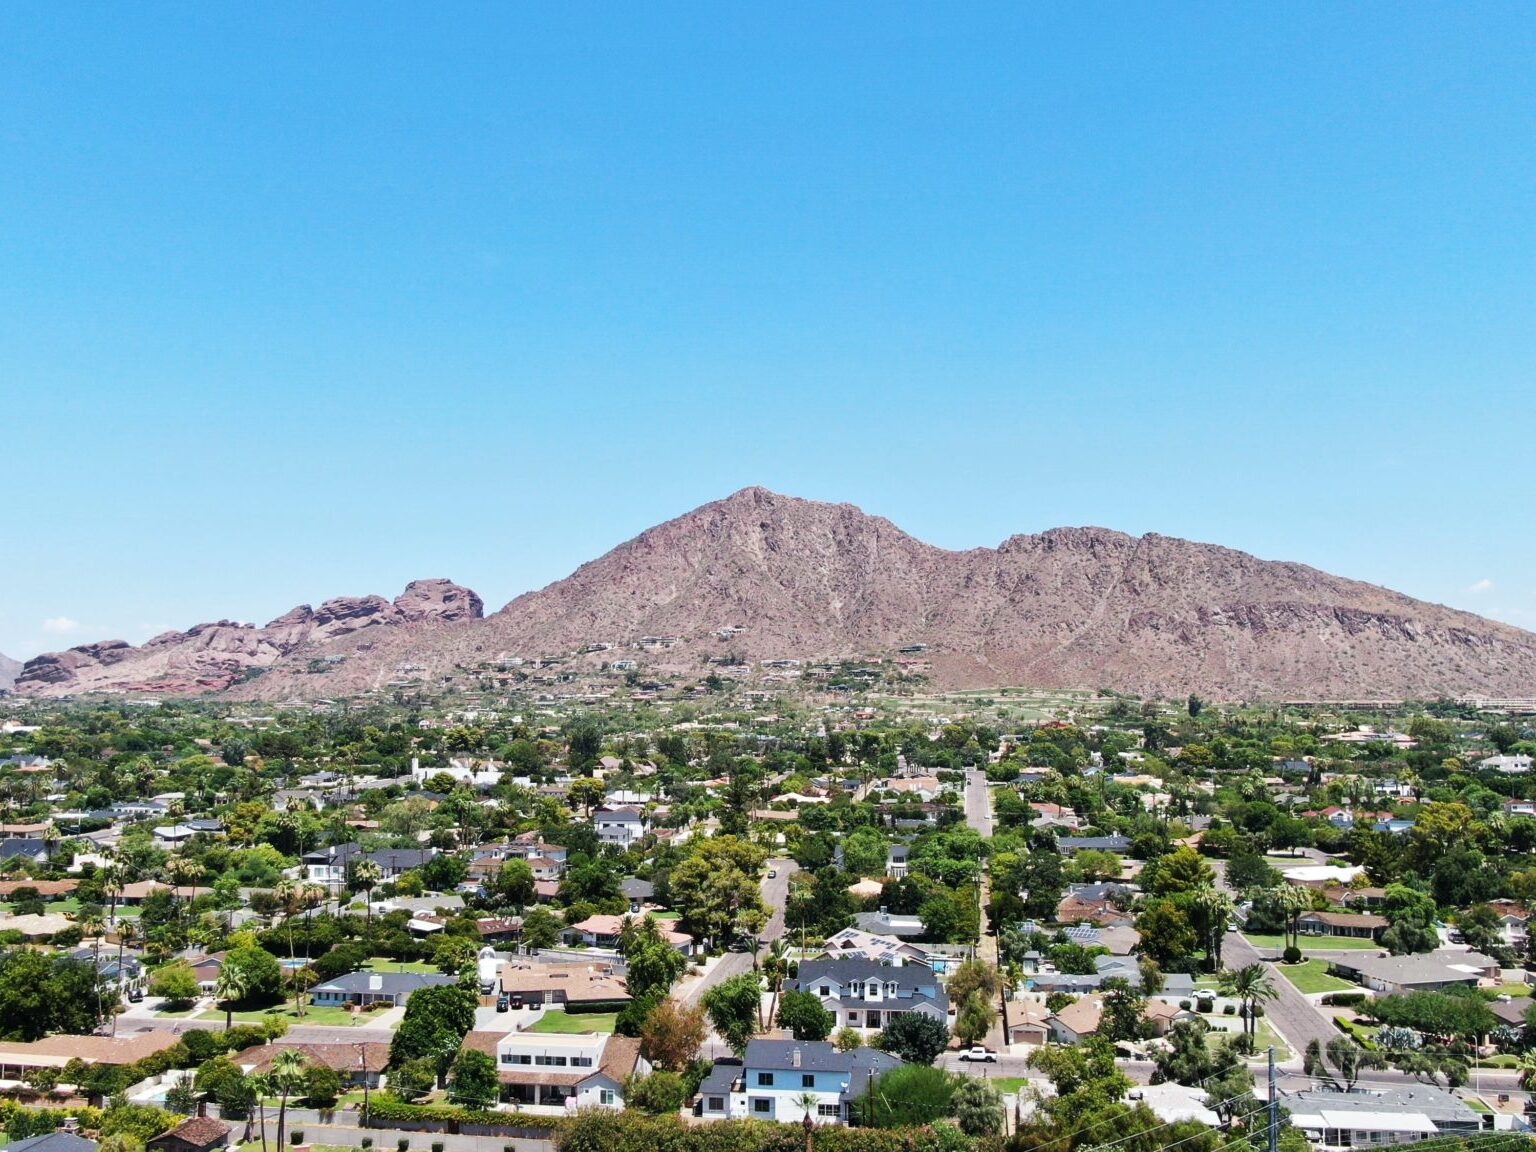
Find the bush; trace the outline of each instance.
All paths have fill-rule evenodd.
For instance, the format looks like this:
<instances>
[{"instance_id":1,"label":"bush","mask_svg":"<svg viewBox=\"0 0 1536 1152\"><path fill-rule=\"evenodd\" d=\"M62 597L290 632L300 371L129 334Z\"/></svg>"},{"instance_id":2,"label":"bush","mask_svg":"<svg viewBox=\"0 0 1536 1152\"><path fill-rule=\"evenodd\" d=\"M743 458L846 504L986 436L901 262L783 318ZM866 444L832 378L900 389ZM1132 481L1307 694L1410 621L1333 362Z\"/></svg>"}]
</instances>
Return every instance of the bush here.
<instances>
[{"instance_id":1,"label":"bush","mask_svg":"<svg viewBox=\"0 0 1536 1152\"><path fill-rule=\"evenodd\" d=\"M365 1150L373 1148L373 1137L366 1136L361 1139L360 1147Z\"/></svg>"},{"instance_id":2,"label":"bush","mask_svg":"<svg viewBox=\"0 0 1536 1152\"><path fill-rule=\"evenodd\" d=\"M1366 1003L1367 997L1364 992L1334 992L1325 995L1322 999L1323 1005L1357 1007Z\"/></svg>"},{"instance_id":3,"label":"bush","mask_svg":"<svg viewBox=\"0 0 1536 1152\"><path fill-rule=\"evenodd\" d=\"M1224 1006L1223 1011L1224 1015L1236 1015L1236 1005L1230 1003Z\"/></svg>"},{"instance_id":4,"label":"bush","mask_svg":"<svg viewBox=\"0 0 1536 1152\"><path fill-rule=\"evenodd\" d=\"M304 1135L303 1131L299 1129L295 1129L290 1134L290 1144L296 1147L302 1144Z\"/></svg>"},{"instance_id":5,"label":"bush","mask_svg":"<svg viewBox=\"0 0 1536 1152\"><path fill-rule=\"evenodd\" d=\"M405 1138L397 1139L397 1152L409 1152L409 1140Z\"/></svg>"},{"instance_id":6,"label":"bush","mask_svg":"<svg viewBox=\"0 0 1536 1152\"><path fill-rule=\"evenodd\" d=\"M432 1152L444 1152L445 1144L443 1141L434 1141L431 1145Z\"/></svg>"},{"instance_id":7,"label":"bush","mask_svg":"<svg viewBox=\"0 0 1536 1152\"><path fill-rule=\"evenodd\" d=\"M872 1093L868 1093L853 1106L855 1114L870 1126L880 1128L897 1128L929 1124L950 1114L955 1088L955 1079L942 1070L922 1064L905 1064L882 1074L875 1080Z\"/></svg>"},{"instance_id":8,"label":"bush","mask_svg":"<svg viewBox=\"0 0 1536 1152\"><path fill-rule=\"evenodd\" d=\"M1287 964L1296 964L1302 961L1303 955L1300 949L1294 945L1290 945L1283 950L1282 957L1283 962Z\"/></svg>"}]
</instances>

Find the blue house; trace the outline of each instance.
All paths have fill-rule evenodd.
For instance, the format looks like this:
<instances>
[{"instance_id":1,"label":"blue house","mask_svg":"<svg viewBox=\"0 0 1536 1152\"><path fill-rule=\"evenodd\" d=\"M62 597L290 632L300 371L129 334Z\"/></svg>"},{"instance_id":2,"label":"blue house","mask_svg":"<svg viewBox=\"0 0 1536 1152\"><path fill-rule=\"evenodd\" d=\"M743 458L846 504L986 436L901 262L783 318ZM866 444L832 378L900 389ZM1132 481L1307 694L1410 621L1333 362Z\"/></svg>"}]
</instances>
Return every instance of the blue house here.
<instances>
[{"instance_id":1,"label":"blue house","mask_svg":"<svg viewBox=\"0 0 1536 1152\"><path fill-rule=\"evenodd\" d=\"M903 1063L898 1057L864 1047L841 1053L829 1042L762 1039L750 1040L744 1058L718 1061L700 1086L695 1114L707 1119L748 1118L800 1124L809 1111L813 1122L820 1124L846 1123L874 1080L884 1072ZM806 1097L815 1098L814 1110L808 1110Z\"/></svg>"}]
</instances>

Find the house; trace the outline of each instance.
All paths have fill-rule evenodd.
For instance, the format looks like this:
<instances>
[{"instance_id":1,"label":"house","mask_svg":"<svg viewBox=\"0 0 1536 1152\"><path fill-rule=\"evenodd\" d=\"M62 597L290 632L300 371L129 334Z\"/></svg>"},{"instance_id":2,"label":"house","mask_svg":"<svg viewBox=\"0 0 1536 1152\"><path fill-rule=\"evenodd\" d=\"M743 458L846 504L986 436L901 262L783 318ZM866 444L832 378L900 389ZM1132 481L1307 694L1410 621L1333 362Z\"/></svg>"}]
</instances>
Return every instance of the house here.
<instances>
[{"instance_id":1,"label":"house","mask_svg":"<svg viewBox=\"0 0 1536 1152\"><path fill-rule=\"evenodd\" d=\"M1505 774L1526 774L1532 770L1533 762L1532 756L1528 754L1505 754L1488 757L1479 762L1479 769L1499 772Z\"/></svg>"},{"instance_id":2,"label":"house","mask_svg":"<svg viewBox=\"0 0 1536 1152\"><path fill-rule=\"evenodd\" d=\"M479 1031L467 1034L463 1047L484 1052L495 1059L501 1086L501 1099L523 1108L557 1108L567 1112L590 1106L622 1110L626 1080L649 1070L649 1064L641 1057L639 1039L596 1032L579 1034L500 1033Z\"/></svg>"},{"instance_id":3,"label":"house","mask_svg":"<svg viewBox=\"0 0 1536 1152\"><path fill-rule=\"evenodd\" d=\"M604 914L595 914L565 929L563 935L567 943L589 947L616 948L627 925L635 922L635 917ZM660 933L673 947L687 955L693 954L694 941L691 935L667 928L668 921L655 920L655 925Z\"/></svg>"},{"instance_id":4,"label":"house","mask_svg":"<svg viewBox=\"0 0 1536 1152\"><path fill-rule=\"evenodd\" d=\"M0 1152L97 1152L98 1144L75 1133L61 1130L57 1130L11 1142L0 1148Z\"/></svg>"},{"instance_id":5,"label":"house","mask_svg":"<svg viewBox=\"0 0 1536 1152\"><path fill-rule=\"evenodd\" d=\"M836 1019L836 1027L863 1030L878 1030L897 1017L916 1011L947 1025L949 1014L948 996L938 979L930 970L920 965L886 966L872 960L853 957L840 957L835 959L802 961L797 978L789 983L792 989L814 993Z\"/></svg>"},{"instance_id":6,"label":"house","mask_svg":"<svg viewBox=\"0 0 1536 1152\"><path fill-rule=\"evenodd\" d=\"M1387 918L1375 914L1322 911L1301 913L1296 922L1301 933L1307 935L1342 937L1356 939L1378 939L1389 925Z\"/></svg>"},{"instance_id":7,"label":"house","mask_svg":"<svg viewBox=\"0 0 1536 1152\"><path fill-rule=\"evenodd\" d=\"M1064 925L1091 924L1107 927L1134 927L1134 916L1115 907L1109 899L1091 899L1075 894L1068 894L1058 903L1055 915L1056 922Z\"/></svg>"},{"instance_id":8,"label":"house","mask_svg":"<svg viewBox=\"0 0 1536 1152\"><path fill-rule=\"evenodd\" d=\"M542 1005L593 1010L602 1007L626 1005L631 998L622 977L609 965L538 963L507 964L500 969L500 990L528 1007Z\"/></svg>"},{"instance_id":9,"label":"house","mask_svg":"<svg viewBox=\"0 0 1536 1152\"><path fill-rule=\"evenodd\" d=\"M223 1120L204 1115L189 1117L167 1132L148 1141L145 1147L154 1152L209 1152L226 1144L233 1129L231 1125Z\"/></svg>"},{"instance_id":10,"label":"house","mask_svg":"<svg viewBox=\"0 0 1536 1152\"><path fill-rule=\"evenodd\" d=\"M339 891L349 883L352 869L358 861L365 859L378 866L380 873L379 883L393 882L407 871L419 868L436 855L438 850L427 846L407 849L385 849L371 853L364 853L360 845L352 842L324 847L305 854L301 859L307 879L313 883L324 884L333 891Z\"/></svg>"},{"instance_id":11,"label":"house","mask_svg":"<svg viewBox=\"0 0 1536 1152\"><path fill-rule=\"evenodd\" d=\"M280 1038L275 1041L235 1053L231 1058L248 1074L262 1074L269 1070L275 1057L282 1052L296 1050L304 1055L308 1063L331 1068L340 1075L344 1084L356 1088L378 1088L388 1063L390 1046L388 1042L339 1043L299 1043Z\"/></svg>"},{"instance_id":12,"label":"house","mask_svg":"<svg viewBox=\"0 0 1536 1152\"><path fill-rule=\"evenodd\" d=\"M180 1041L175 1034L164 1031L144 1031L115 1037L71 1035L56 1035L33 1041L0 1041L0 1081L23 1081L27 1073L40 1068L61 1069L76 1059L91 1065L125 1066L139 1061L173 1046Z\"/></svg>"},{"instance_id":13,"label":"house","mask_svg":"<svg viewBox=\"0 0 1536 1152\"><path fill-rule=\"evenodd\" d=\"M1154 1036L1166 1036L1174 1024L1183 1021L1191 1021L1199 1018L1197 1014L1186 1008L1181 1007L1178 1002L1164 998L1150 998L1145 1003L1143 1010L1143 1019L1149 1026Z\"/></svg>"},{"instance_id":14,"label":"house","mask_svg":"<svg viewBox=\"0 0 1536 1152\"><path fill-rule=\"evenodd\" d=\"M312 1003L325 1006L349 1006L365 1007L377 1004L404 1005L412 993L424 987L453 985L457 977L434 973L356 971L315 986L311 990Z\"/></svg>"},{"instance_id":15,"label":"house","mask_svg":"<svg viewBox=\"0 0 1536 1152\"><path fill-rule=\"evenodd\" d=\"M1131 846L1131 838L1118 834L1106 836L1064 836L1056 838L1057 848L1062 854L1072 855L1081 850L1107 851L1122 854L1128 852Z\"/></svg>"},{"instance_id":16,"label":"house","mask_svg":"<svg viewBox=\"0 0 1536 1152\"><path fill-rule=\"evenodd\" d=\"M920 937L926 932L920 917L892 914L883 906L878 912L856 914L853 918L854 926L861 931L877 935L885 935L903 939Z\"/></svg>"},{"instance_id":17,"label":"house","mask_svg":"<svg viewBox=\"0 0 1536 1152\"><path fill-rule=\"evenodd\" d=\"M627 848L648 834L651 830L649 820L640 809L629 807L604 807L593 810L591 821L599 840L604 844Z\"/></svg>"},{"instance_id":18,"label":"house","mask_svg":"<svg viewBox=\"0 0 1536 1152\"><path fill-rule=\"evenodd\" d=\"M768 1039L752 1039L741 1059L718 1060L700 1086L695 1114L706 1119L754 1119L799 1124L809 1115L815 1124L846 1123L872 1082L882 1073L901 1064L900 1058L864 1046L841 1053L829 1042ZM814 1099L814 1111L806 1106Z\"/></svg>"},{"instance_id":19,"label":"house","mask_svg":"<svg viewBox=\"0 0 1536 1152\"><path fill-rule=\"evenodd\" d=\"M0 861L23 859L38 862L44 862L49 858L51 851L50 843L41 838L27 837L17 837L0 840Z\"/></svg>"},{"instance_id":20,"label":"house","mask_svg":"<svg viewBox=\"0 0 1536 1152\"><path fill-rule=\"evenodd\" d=\"M1513 900L1502 899L1490 901L1490 906L1500 919L1500 936L1506 945L1516 947L1524 943L1528 937L1528 930L1531 914L1527 908Z\"/></svg>"},{"instance_id":21,"label":"house","mask_svg":"<svg viewBox=\"0 0 1536 1152\"><path fill-rule=\"evenodd\" d=\"M649 881L633 877L627 877L620 882L620 893L629 902L631 914L636 914L640 912L643 905L651 901L654 895L654 885Z\"/></svg>"},{"instance_id":22,"label":"house","mask_svg":"<svg viewBox=\"0 0 1536 1152\"><path fill-rule=\"evenodd\" d=\"M71 959L94 961L105 989L115 989L120 996L137 990L142 991L147 989L148 975L140 959L132 953L125 952L120 959L115 948L98 950L88 947L80 947L70 953Z\"/></svg>"},{"instance_id":23,"label":"house","mask_svg":"<svg viewBox=\"0 0 1536 1152\"><path fill-rule=\"evenodd\" d=\"M25 941L39 941L46 940L75 926L74 921L60 913L43 913L0 917L0 932L13 932L19 934Z\"/></svg>"},{"instance_id":24,"label":"house","mask_svg":"<svg viewBox=\"0 0 1536 1152\"><path fill-rule=\"evenodd\" d=\"M1044 1046L1050 1039L1050 1012L1040 1000L1029 998L1010 1002L1008 1006L1008 1043Z\"/></svg>"},{"instance_id":25,"label":"house","mask_svg":"<svg viewBox=\"0 0 1536 1152\"><path fill-rule=\"evenodd\" d=\"M1282 1092L1280 1102L1290 1113L1291 1124L1302 1132L1315 1148L1332 1150L1417 1142L1438 1137L1469 1136L1484 1130L1484 1117L1446 1089L1410 1082L1407 1086L1346 1092L1319 1090ZM1491 1129L1494 1115L1486 1114L1487 1126Z\"/></svg>"},{"instance_id":26,"label":"house","mask_svg":"<svg viewBox=\"0 0 1536 1152\"><path fill-rule=\"evenodd\" d=\"M852 927L840 930L823 941L823 955L828 957L855 956L875 961L884 965L918 964L934 969L933 954L924 946L890 936L875 935Z\"/></svg>"},{"instance_id":27,"label":"house","mask_svg":"<svg viewBox=\"0 0 1536 1152\"><path fill-rule=\"evenodd\" d=\"M1388 994L1440 990L1456 986L1475 987L1483 980L1499 979L1500 969L1497 961L1476 952L1440 951L1421 955L1387 956L1369 954L1331 958L1328 963L1331 970L1372 990Z\"/></svg>"},{"instance_id":28,"label":"house","mask_svg":"<svg viewBox=\"0 0 1536 1152\"><path fill-rule=\"evenodd\" d=\"M1536 816L1536 801L1525 799L1511 799L1503 802L1502 807L1505 814L1511 816Z\"/></svg>"},{"instance_id":29,"label":"house","mask_svg":"<svg viewBox=\"0 0 1536 1152\"><path fill-rule=\"evenodd\" d=\"M1064 1007L1049 1017L1047 1022L1051 1041L1058 1044L1074 1045L1091 1036L1096 1034L1101 1022L1103 1011L1102 998L1096 994L1085 996Z\"/></svg>"},{"instance_id":30,"label":"house","mask_svg":"<svg viewBox=\"0 0 1536 1152\"><path fill-rule=\"evenodd\" d=\"M133 906L140 905L151 896L157 893L169 893L177 900L190 901L212 893L212 888L193 885L171 885L152 880L129 883L123 886L118 898L118 903L124 906Z\"/></svg>"},{"instance_id":31,"label":"house","mask_svg":"<svg viewBox=\"0 0 1536 1152\"><path fill-rule=\"evenodd\" d=\"M910 856L910 845L903 843L891 844L888 852L886 870L886 875L894 879L902 879L907 875Z\"/></svg>"}]
</instances>

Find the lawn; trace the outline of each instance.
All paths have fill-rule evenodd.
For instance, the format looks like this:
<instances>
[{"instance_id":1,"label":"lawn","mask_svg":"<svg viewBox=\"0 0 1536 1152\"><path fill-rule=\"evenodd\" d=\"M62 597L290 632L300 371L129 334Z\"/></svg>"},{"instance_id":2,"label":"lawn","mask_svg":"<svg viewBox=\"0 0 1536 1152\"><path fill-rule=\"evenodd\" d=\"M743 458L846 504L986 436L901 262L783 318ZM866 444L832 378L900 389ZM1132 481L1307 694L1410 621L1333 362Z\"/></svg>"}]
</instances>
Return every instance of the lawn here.
<instances>
[{"instance_id":1,"label":"lawn","mask_svg":"<svg viewBox=\"0 0 1536 1152\"><path fill-rule=\"evenodd\" d=\"M1320 951L1380 950L1382 946L1375 941L1345 937L1335 937L1302 935L1299 939L1299 945L1303 952ZM1245 933L1244 938L1257 948L1269 948L1280 952L1285 946L1285 939L1279 935Z\"/></svg>"},{"instance_id":2,"label":"lawn","mask_svg":"<svg viewBox=\"0 0 1536 1152\"><path fill-rule=\"evenodd\" d=\"M290 1004L265 1010L234 1011L233 1016L234 1023L260 1023L272 1018L280 1018L291 1024L306 1024L328 1026L353 1026L369 1018L370 1014L354 1014L340 1006L307 1006L302 1018L297 1015ZM210 1010L199 1014L198 1019L224 1021L225 1013L221 1010Z\"/></svg>"},{"instance_id":3,"label":"lawn","mask_svg":"<svg viewBox=\"0 0 1536 1152\"><path fill-rule=\"evenodd\" d=\"M1301 992L1305 994L1358 990L1358 986L1340 978L1328 974L1326 964L1322 961L1313 959L1296 965L1278 965L1277 970Z\"/></svg>"},{"instance_id":4,"label":"lawn","mask_svg":"<svg viewBox=\"0 0 1536 1152\"><path fill-rule=\"evenodd\" d=\"M380 972L401 972L419 974L439 974L440 970L434 964L426 962L399 961L385 957L373 957L364 966L364 970Z\"/></svg>"},{"instance_id":5,"label":"lawn","mask_svg":"<svg viewBox=\"0 0 1536 1152\"><path fill-rule=\"evenodd\" d=\"M1269 1047L1275 1047L1277 1059L1282 1061L1290 1058L1291 1051L1286 1042L1272 1026L1267 1018L1262 1017L1258 1020L1255 1032L1256 1052L1261 1057ZM1213 1025L1206 1038L1208 1046L1213 1052L1224 1036L1240 1034L1240 1030L1235 1032L1221 1032ZM1205 1018L1209 1024L1220 1019L1230 1022L1235 1018L1209 1016Z\"/></svg>"},{"instance_id":6,"label":"lawn","mask_svg":"<svg viewBox=\"0 0 1536 1152\"><path fill-rule=\"evenodd\" d=\"M1020 1093L1028 1083L1028 1079L1021 1077L988 1077L987 1082L1004 1095L1010 1095Z\"/></svg>"},{"instance_id":7,"label":"lawn","mask_svg":"<svg viewBox=\"0 0 1536 1152\"><path fill-rule=\"evenodd\" d=\"M569 1034L593 1032L613 1033L616 1022L616 1013L587 1013L573 1014L560 1009L552 1009L544 1012L540 1018L525 1031L537 1033L565 1033Z\"/></svg>"}]
</instances>

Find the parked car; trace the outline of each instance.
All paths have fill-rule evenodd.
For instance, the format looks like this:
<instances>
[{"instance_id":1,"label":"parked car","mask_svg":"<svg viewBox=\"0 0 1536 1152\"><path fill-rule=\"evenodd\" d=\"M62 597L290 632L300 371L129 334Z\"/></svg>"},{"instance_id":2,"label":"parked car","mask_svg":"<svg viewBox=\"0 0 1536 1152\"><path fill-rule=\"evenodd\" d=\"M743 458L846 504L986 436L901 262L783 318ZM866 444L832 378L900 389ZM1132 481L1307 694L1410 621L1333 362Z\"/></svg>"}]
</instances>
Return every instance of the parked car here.
<instances>
[{"instance_id":1,"label":"parked car","mask_svg":"<svg viewBox=\"0 0 1536 1152\"><path fill-rule=\"evenodd\" d=\"M497 1012L505 1012L509 1010L510 1006L510 999L508 995L503 994L498 997L495 1007Z\"/></svg>"},{"instance_id":2,"label":"parked car","mask_svg":"<svg viewBox=\"0 0 1536 1152\"><path fill-rule=\"evenodd\" d=\"M997 1054L984 1046L978 1045L960 1053L959 1059L963 1061L980 1062L997 1062Z\"/></svg>"},{"instance_id":3,"label":"parked car","mask_svg":"<svg viewBox=\"0 0 1536 1152\"><path fill-rule=\"evenodd\" d=\"M767 873L767 877L770 879L776 878L777 874L777 869L770 868Z\"/></svg>"}]
</instances>

